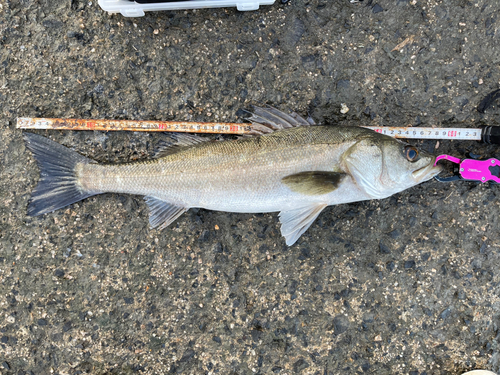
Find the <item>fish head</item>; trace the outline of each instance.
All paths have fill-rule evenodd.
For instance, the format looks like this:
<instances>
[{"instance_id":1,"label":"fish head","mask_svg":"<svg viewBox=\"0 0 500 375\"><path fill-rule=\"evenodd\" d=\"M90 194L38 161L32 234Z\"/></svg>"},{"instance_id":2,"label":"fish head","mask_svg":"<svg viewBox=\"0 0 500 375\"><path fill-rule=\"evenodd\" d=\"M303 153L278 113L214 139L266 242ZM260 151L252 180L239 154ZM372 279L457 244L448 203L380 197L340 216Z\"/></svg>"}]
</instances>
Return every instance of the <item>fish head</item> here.
<instances>
[{"instance_id":1,"label":"fish head","mask_svg":"<svg viewBox=\"0 0 500 375\"><path fill-rule=\"evenodd\" d=\"M437 175L442 169L438 166L434 166L435 156L406 143L385 135L375 134L374 136L362 139L348 149L343 157L345 167L361 189L373 198L378 199L387 197L428 180Z\"/></svg>"}]
</instances>

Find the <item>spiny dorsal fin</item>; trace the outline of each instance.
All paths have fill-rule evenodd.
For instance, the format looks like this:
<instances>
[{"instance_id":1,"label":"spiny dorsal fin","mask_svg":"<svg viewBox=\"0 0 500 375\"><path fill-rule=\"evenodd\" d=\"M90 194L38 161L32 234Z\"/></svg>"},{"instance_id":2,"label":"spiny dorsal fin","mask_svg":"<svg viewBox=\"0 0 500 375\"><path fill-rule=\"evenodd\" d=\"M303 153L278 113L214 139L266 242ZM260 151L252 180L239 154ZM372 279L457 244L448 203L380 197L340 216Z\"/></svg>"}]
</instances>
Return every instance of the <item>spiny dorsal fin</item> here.
<instances>
[{"instance_id":1,"label":"spiny dorsal fin","mask_svg":"<svg viewBox=\"0 0 500 375\"><path fill-rule=\"evenodd\" d=\"M281 234L285 237L286 243L289 246L293 245L310 226L325 207L328 205L319 203L318 204L280 212L279 216L281 224Z\"/></svg>"},{"instance_id":2,"label":"spiny dorsal fin","mask_svg":"<svg viewBox=\"0 0 500 375\"><path fill-rule=\"evenodd\" d=\"M293 111L290 115L270 106L266 107L262 107L254 106L250 117L246 120L251 122L254 136L273 132L279 130L295 127L315 125L314 121L311 118L309 122Z\"/></svg>"},{"instance_id":3,"label":"spiny dorsal fin","mask_svg":"<svg viewBox=\"0 0 500 375\"><path fill-rule=\"evenodd\" d=\"M306 195L320 195L329 193L337 189L339 185L347 174L339 172L313 171L310 171L308 172L302 172L284 177L282 181L285 185L289 187L292 191Z\"/></svg>"},{"instance_id":4,"label":"spiny dorsal fin","mask_svg":"<svg viewBox=\"0 0 500 375\"><path fill-rule=\"evenodd\" d=\"M165 228L169 225L185 212L188 208L176 205L170 203L151 196L146 196L144 198L150 210L149 220L151 228L156 228L157 226L160 230Z\"/></svg>"},{"instance_id":5,"label":"spiny dorsal fin","mask_svg":"<svg viewBox=\"0 0 500 375\"><path fill-rule=\"evenodd\" d=\"M154 158L158 158L173 154L187 147L193 146L210 140L212 139L208 138L202 137L195 135L183 133L167 133L170 139L166 140L161 140L158 144L155 153Z\"/></svg>"}]
</instances>

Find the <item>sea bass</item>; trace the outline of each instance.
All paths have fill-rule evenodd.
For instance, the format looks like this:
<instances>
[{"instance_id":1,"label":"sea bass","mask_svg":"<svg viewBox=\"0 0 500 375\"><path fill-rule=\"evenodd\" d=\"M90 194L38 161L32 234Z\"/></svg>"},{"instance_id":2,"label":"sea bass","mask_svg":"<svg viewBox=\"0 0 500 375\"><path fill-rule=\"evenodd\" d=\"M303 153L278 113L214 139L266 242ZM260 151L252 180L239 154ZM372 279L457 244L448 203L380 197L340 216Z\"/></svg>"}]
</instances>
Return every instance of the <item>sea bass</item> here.
<instances>
[{"instance_id":1,"label":"sea bass","mask_svg":"<svg viewBox=\"0 0 500 375\"><path fill-rule=\"evenodd\" d=\"M100 164L44 137L31 133L24 133L26 145L32 152L38 164L41 176L29 202L28 215L33 216L48 213L94 195L110 192L143 195L150 210L149 222L152 228L165 228L191 207L220 211L248 213L280 212L281 232L288 246L294 244L309 227L325 207L337 204L385 198L430 179L440 172L440 168L435 166L435 157L406 143L361 127L324 126L309 126L305 120L294 118L276 110L258 108L259 115L253 115L254 126L269 134L231 141L208 141L204 138L178 134L178 144L164 146L153 159L116 165Z\"/></svg>"}]
</instances>

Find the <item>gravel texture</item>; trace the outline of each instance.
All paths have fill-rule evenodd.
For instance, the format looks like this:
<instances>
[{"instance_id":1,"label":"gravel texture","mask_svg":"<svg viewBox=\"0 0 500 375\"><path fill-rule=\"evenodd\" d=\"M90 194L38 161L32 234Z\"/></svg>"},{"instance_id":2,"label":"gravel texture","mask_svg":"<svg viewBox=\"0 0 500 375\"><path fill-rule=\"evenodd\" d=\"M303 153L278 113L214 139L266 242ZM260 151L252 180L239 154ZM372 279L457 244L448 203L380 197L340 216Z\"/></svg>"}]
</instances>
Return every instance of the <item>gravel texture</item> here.
<instances>
[{"instance_id":1,"label":"gravel texture","mask_svg":"<svg viewBox=\"0 0 500 375\"><path fill-rule=\"evenodd\" d=\"M280 235L277 214L244 214L191 210L162 232L149 229L147 208L141 197L105 194L38 218L27 217L26 204L39 176L36 164L22 142L22 131L15 129L16 117L52 117L224 121L242 120L243 110L263 103L309 115L323 124L403 125L449 127L474 127L480 124L499 125L500 111L496 105L479 114L475 107L500 83L500 4L492 0L377 0L351 4L346 0L293 0L246 13L228 9L148 13L144 18L129 19L102 11L95 2L76 0L0 0L0 309L0 373L5 374L347 374L456 374L476 368L500 370L499 186L493 184L428 182L384 200L337 206L326 209L296 245L288 248ZM150 157L161 134L38 131L100 162L121 162ZM424 149L464 157L469 153L500 158L499 147L470 142L416 141Z\"/></svg>"}]
</instances>

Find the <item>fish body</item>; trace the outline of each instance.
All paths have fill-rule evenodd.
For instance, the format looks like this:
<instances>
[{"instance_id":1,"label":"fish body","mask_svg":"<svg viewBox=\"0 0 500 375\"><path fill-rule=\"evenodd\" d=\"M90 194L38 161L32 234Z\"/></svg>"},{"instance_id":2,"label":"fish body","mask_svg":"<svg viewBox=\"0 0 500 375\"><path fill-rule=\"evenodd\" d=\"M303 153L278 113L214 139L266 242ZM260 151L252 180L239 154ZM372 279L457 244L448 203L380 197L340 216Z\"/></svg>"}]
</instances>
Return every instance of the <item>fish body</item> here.
<instances>
[{"instance_id":1,"label":"fish body","mask_svg":"<svg viewBox=\"0 0 500 375\"><path fill-rule=\"evenodd\" d=\"M281 228L288 245L293 244L307 229L323 209L329 205L384 198L429 179L441 170L434 166L435 157L392 138L360 127L298 126L264 135L234 141L200 142L199 138L180 136L181 147L165 147L155 159L115 165L99 164L39 135L25 134L27 146L32 150L41 169L41 179L32 196L28 212L32 216L49 212L90 196L108 192L144 195L151 211L150 222L152 227L166 227L190 207L221 211L254 213L267 212L280 212Z\"/></svg>"},{"instance_id":2,"label":"fish body","mask_svg":"<svg viewBox=\"0 0 500 375\"><path fill-rule=\"evenodd\" d=\"M342 171L341 158L345 151L356 142L354 139L371 135L365 128L338 128L322 126L295 128L285 131L239 141L215 142L204 142L167 156L149 161L118 165L82 164L78 177L83 189L96 193L112 192L152 196L184 207L197 207L219 211L257 213L281 211L322 201L328 205L357 201L372 198L357 186L351 177L332 192L319 196L295 192L281 181L285 177L306 171L319 171L338 172Z\"/></svg>"}]
</instances>

